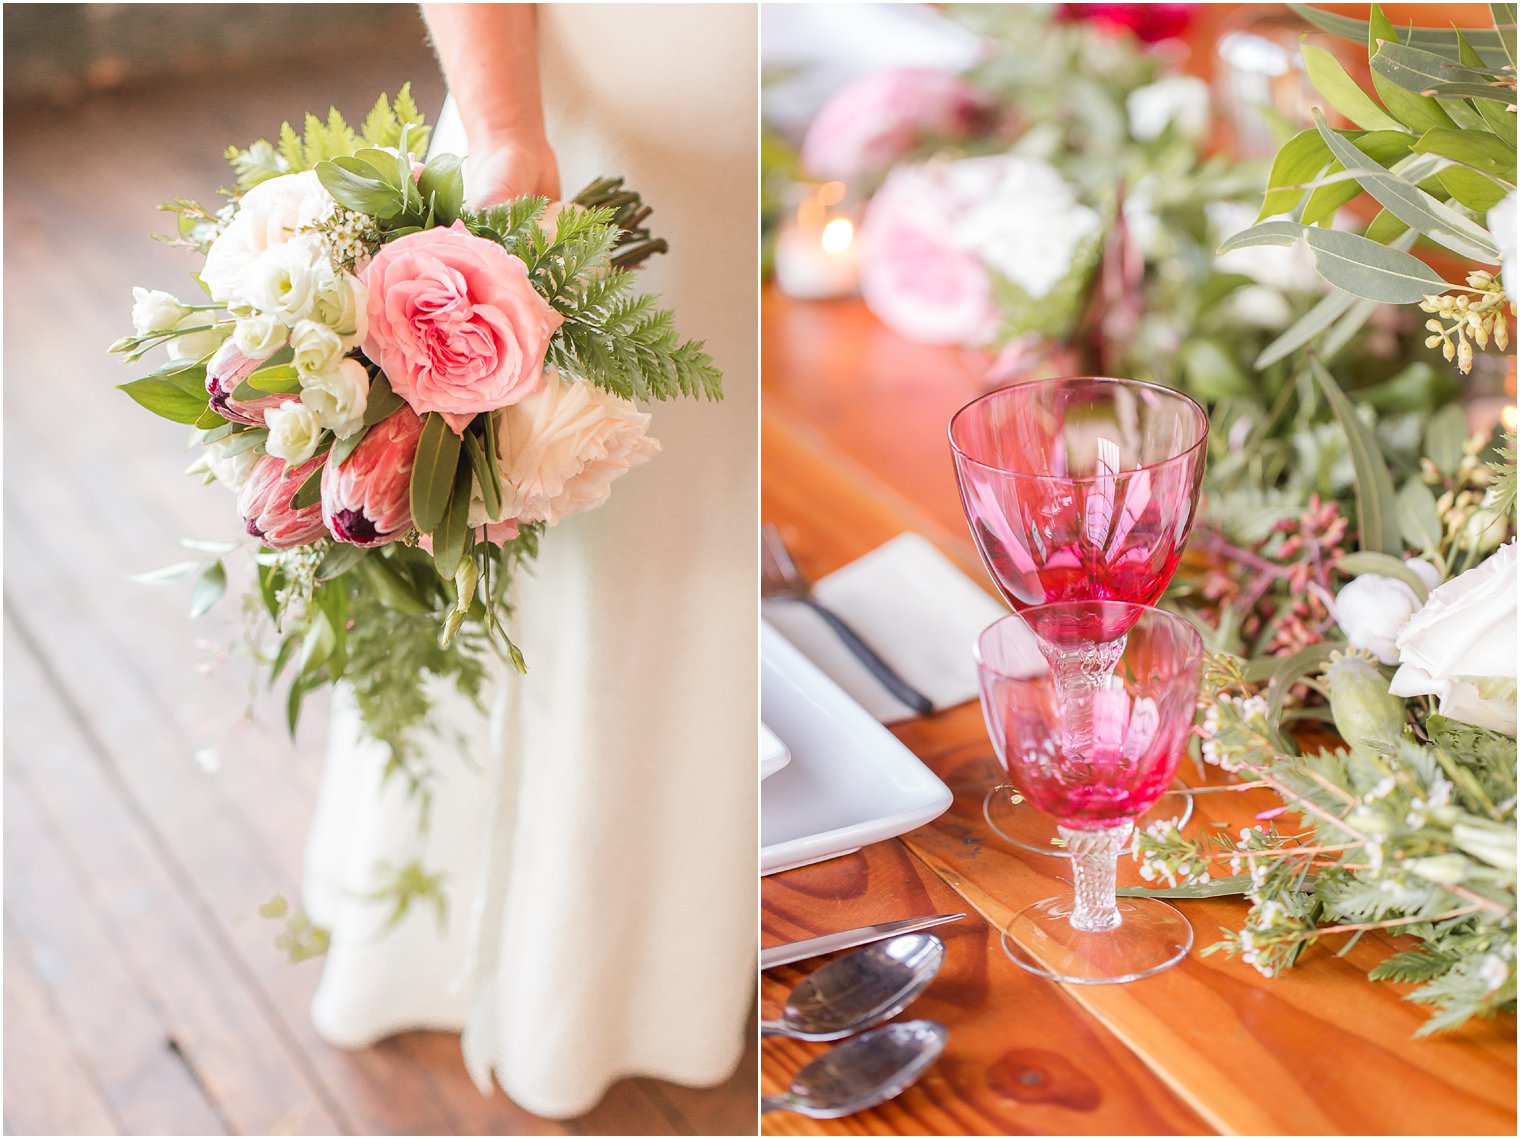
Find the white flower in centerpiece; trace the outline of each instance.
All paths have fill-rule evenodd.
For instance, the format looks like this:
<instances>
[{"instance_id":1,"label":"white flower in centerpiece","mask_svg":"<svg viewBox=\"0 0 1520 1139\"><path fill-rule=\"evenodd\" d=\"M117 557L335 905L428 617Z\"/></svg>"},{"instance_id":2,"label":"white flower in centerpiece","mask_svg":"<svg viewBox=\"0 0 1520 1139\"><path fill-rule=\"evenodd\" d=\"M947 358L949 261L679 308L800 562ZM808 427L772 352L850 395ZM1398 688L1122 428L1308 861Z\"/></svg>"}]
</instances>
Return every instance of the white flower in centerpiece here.
<instances>
[{"instance_id":1,"label":"white flower in centerpiece","mask_svg":"<svg viewBox=\"0 0 1520 1139\"><path fill-rule=\"evenodd\" d=\"M632 467L645 463L659 451L659 444L647 435L650 417L628 402L583 381L564 381L553 368L546 370L542 389L500 412L497 434L504 493L503 516L524 522L542 520L554 526L567 515L601 505L609 497L611 483Z\"/></svg>"},{"instance_id":2,"label":"white flower in centerpiece","mask_svg":"<svg viewBox=\"0 0 1520 1139\"><path fill-rule=\"evenodd\" d=\"M1351 645L1370 652L1385 664L1398 664L1397 636L1420 606L1420 601L1414 590L1402 580L1374 573L1364 573L1345 585L1335 596L1334 616ZM1410 558L1403 563L1431 590L1440 583L1440 574L1433 565L1421 559Z\"/></svg>"},{"instance_id":3,"label":"white flower in centerpiece","mask_svg":"<svg viewBox=\"0 0 1520 1139\"><path fill-rule=\"evenodd\" d=\"M1517 192L1512 190L1502 201L1489 210L1486 221L1491 234L1499 250L1502 283L1505 291L1512 303L1516 303L1520 282L1515 265L1517 253Z\"/></svg>"},{"instance_id":4,"label":"white flower in centerpiece","mask_svg":"<svg viewBox=\"0 0 1520 1139\"><path fill-rule=\"evenodd\" d=\"M266 411L265 421L269 434L265 447L268 454L284 460L291 466L298 465L313 457L321 434L321 427L316 413L299 401L287 400L278 407Z\"/></svg>"},{"instance_id":5,"label":"white flower in centerpiece","mask_svg":"<svg viewBox=\"0 0 1520 1139\"><path fill-rule=\"evenodd\" d=\"M344 272L325 272L320 275L314 306L314 316L342 337L345 350L359 344L366 338L368 330L368 289L356 275Z\"/></svg>"},{"instance_id":6,"label":"white flower in centerpiece","mask_svg":"<svg viewBox=\"0 0 1520 1139\"><path fill-rule=\"evenodd\" d=\"M1131 91L1125 100L1132 137L1143 141L1157 138L1175 122L1178 133L1189 139L1196 139L1203 134L1208 125L1209 91L1205 81L1192 76L1172 75Z\"/></svg>"},{"instance_id":7,"label":"white flower in centerpiece","mask_svg":"<svg viewBox=\"0 0 1520 1139\"><path fill-rule=\"evenodd\" d=\"M243 278L248 266L266 250L290 241L303 229L315 225L333 210L335 204L313 170L271 178L253 187L239 200L237 213L209 248L201 277L214 300L231 304L247 300Z\"/></svg>"},{"instance_id":8,"label":"white flower in centerpiece","mask_svg":"<svg viewBox=\"0 0 1520 1139\"><path fill-rule=\"evenodd\" d=\"M321 427L331 430L340 438L347 438L362 426L370 385L368 373L360 361L350 358L338 359L320 370L302 376L301 402L316 415Z\"/></svg>"},{"instance_id":9,"label":"white flower in centerpiece","mask_svg":"<svg viewBox=\"0 0 1520 1139\"><path fill-rule=\"evenodd\" d=\"M264 313L255 313L237 321L234 329L233 340L238 350L246 357L261 360L267 359L286 343L289 333L288 328L272 315Z\"/></svg>"},{"instance_id":10,"label":"white flower in centerpiece","mask_svg":"<svg viewBox=\"0 0 1520 1139\"><path fill-rule=\"evenodd\" d=\"M292 326L311 315L316 303L323 276L321 244L310 238L299 238L269 248L247 265L243 282L247 301L260 311L273 315Z\"/></svg>"},{"instance_id":11,"label":"white flower in centerpiece","mask_svg":"<svg viewBox=\"0 0 1520 1139\"><path fill-rule=\"evenodd\" d=\"M211 327L184 334L166 342L167 353L171 360L199 360L214 353L226 339L226 328ZM213 313L188 311L175 328L199 328L203 326L213 324L215 317Z\"/></svg>"},{"instance_id":12,"label":"white flower in centerpiece","mask_svg":"<svg viewBox=\"0 0 1520 1139\"><path fill-rule=\"evenodd\" d=\"M301 320L291 329L290 342L293 353L293 361L298 373L304 376L326 371L333 367L344 353L343 341L339 334L326 326L310 320Z\"/></svg>"},{"instance_id":13,"label":"white flower in centerpiece","mask_svg":"<svg viewBox=\"0 0 1520 1139\"><path fill-rule=\"evenodd\" d=\"M207 445L196 461L187 469L186 474L211 475L215 480L235 493L240 491L249 474L262 456L255 447L245 446L233 451L233 439L224 439Z\"/></svg>"},{"instance_id":14,"label":"white flower in centerpiece","mask_svg":"<svg viewBox=\"0 0 1520 1139\"><path fill-rule=\"evenodd\" d=\"M1517 604L1516 543L1513 539L1477 566L1436 588L1397 636L1400 666L1389 689L1396 696L1436 695L1441 715L1512 736L1516 734L1516 676Z\"/></svg>"},{"instance_id":15,"label":"white flower in centerpiece","mask_svg":"<svg viewBox=\"0 0 1520 1139\"><path fill-rule=\"evenodd\" d=\"M160 290L149 290L139 287L133 287L132 319L136 334L141 337L174 329L188 315L194 315L173 295Z\"/></svg>"},{"instance_id":16,"label":"white flower in centerpiece","mask_svg":"<svg viewBox=\"0 0 1520 1139\"><path fill-rule=\"evenodd\" d=\"M970 204L955 221L955 242L963 248L977 252L985 263L1035 299L1043 298L1070 273L1078 247L1101 228L1098 213L1077 201L1074 191L1051 165L1032 157L1009 155L959 161L950 168L950 184L956 196Z\"/></svg>"}]
</instances>

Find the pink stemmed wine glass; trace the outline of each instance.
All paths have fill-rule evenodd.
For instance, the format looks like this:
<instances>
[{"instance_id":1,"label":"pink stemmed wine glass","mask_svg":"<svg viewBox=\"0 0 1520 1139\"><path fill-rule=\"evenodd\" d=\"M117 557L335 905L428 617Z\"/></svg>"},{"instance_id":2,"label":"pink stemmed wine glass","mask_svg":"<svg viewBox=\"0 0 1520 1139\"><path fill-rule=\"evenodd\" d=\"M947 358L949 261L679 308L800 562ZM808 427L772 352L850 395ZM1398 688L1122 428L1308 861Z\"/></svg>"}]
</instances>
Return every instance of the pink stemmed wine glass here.
<instances>
[{"instance_id":1,"label":"pink stemmed wine glass","mask_svg":"<svg viewBox=\"0 0 1520 1139\"><path fill-rule=\"evenodd\" d=\"M1117 983L1149 975L1180 961L1192 944L1192 927L1175 907L1151 898L1116 899L1116 860L1131 842L1135 819L1152 807L1171 783L1193 722L1204 650L1199 634L1185 619L1158 609L1119 601L1076 601L1032 607L991 624L979 637L976 651L982 711L998 757L1032 807L1054 820L1073 869L1074 896L1044 900L1018 911L1003 934L1004 951L1018 964L1033 973L1071 983ZM1079 693L1055 680L1062 656L1073 650L1073 629L1124 630L1112 669L1099 685Z\"/></svg>"},{"instance_id":2,"label":"pink stemmed wine glass","mask_svg":"<svg viewBox=\"0 0 1520 1139\"><path fill-rule=\"evenodd\" d=\"M1196 511L1205 458L1209 418L1197 402L1169 388L1137 381L1091 376L1028 382L994 391L967 404L950 420L949 435L964 512L982 560L999 591L1015 610L1058 601L1110 600L1149 606L1161 596L1174 573ZM1092 616L1071 616L1079 624L1064 633L1075 649L1056 663L1055 680L1078 694L1102 682L1121 648L1124 629L1081 627ZM1022 789L1004 784L989 791L983 813L995 831L1020 848L1060 856L1050 822L1023 805ZM1158 812L1185 821L1193 807L1188 796L1170 794ZM1084 732L1079 709L1071 718L1067 730Z\"/></svg>"}]
</instances>

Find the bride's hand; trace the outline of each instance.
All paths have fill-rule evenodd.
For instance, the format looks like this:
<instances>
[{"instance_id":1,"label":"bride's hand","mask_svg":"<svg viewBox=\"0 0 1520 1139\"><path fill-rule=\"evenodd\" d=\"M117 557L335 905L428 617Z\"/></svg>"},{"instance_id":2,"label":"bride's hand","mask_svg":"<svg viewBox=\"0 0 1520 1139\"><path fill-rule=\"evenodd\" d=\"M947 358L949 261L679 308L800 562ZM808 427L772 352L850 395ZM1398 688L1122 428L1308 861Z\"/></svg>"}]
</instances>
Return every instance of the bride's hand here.
<instances>
[{"instance_id":1,"label":"bride's hand","mask_svg":"<svg viewBox=\"0 0 1520 1139\"><path fill-rule=\"evenodd\" d=\"M522 195L540 195L556 201L562 195L556 158L546 139L539 136L531 139L518 137L506 138L473 150L465 162L464 173L468 206L476 209L488 207Z\"/></svg>"}]
</instances>

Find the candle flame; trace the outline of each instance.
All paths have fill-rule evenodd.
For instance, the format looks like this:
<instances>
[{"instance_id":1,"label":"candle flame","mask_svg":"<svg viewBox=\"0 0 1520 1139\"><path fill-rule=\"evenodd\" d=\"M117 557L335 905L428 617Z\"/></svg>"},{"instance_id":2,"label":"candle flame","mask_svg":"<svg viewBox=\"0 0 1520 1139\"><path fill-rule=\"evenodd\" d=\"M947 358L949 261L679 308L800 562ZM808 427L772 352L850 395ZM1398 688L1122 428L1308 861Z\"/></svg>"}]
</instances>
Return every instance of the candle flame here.
<instances>
[{"instance_id":1,"label":"candle flame","mask_svg":"<svg viewBox=\"0 0 1520 1139\"><path fill-rule=\"evenodd\" d=\"M824 251L831 254L841 253L849 248L853 240L853 224L848 218L836 218L827 223L822 230L821 243Z\"/></svg>"},{"instance_id":2,"label":"candle flame","mask_svg":"<svg viewBox=\"0 0 1520 1139\"><path fill-rule=\"evenodd\" d=\"M1517 409L1516 405L1507 405L1502 409L1500 418L1503 425L1507 430L1514 431L1517 426L1517 420L1520 420L1520 415L1517 415Z\"/></svg>"}]
</instances>

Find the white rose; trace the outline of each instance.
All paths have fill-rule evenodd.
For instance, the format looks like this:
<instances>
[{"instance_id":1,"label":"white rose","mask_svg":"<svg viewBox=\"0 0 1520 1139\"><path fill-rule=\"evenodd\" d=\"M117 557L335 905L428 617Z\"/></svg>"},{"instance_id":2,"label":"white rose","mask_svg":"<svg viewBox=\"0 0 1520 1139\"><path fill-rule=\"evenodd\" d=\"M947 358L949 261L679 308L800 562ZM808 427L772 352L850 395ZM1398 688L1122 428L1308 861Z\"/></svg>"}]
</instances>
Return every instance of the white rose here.
<instances>
[{"instance_id":1,"label":"white rose","mask_svg":"<svg viewBox=\"0 0 1520 1139\"><path fill-rule=\"evenodd\" d=\"M960 161L951 166L952 188L969 206L955 222L955 244L977 253L985 263L1036 299L1043 298L1070 273L1078 247L1101 227L1098 213L1076 201L1074 191L1051 165L1032 157L1013 155Z\"/></svg>"},{"instance_id":2,"label":"white rose","mask_svg":"<svg viewBox=\"0 0 1520 1139\"><path fill-rule=\"evenodd\" d=\"M237 213L209 248L201 277L214 299L227 304L245 301L244 272L255 259L270 248L287 242L301 230L322 220L334 208L334 203L313 170L268 179L248 191L240 200Z\"/></svg>"},{"instance_id":3,"label":"white rose","mask_svg":"<svg viewBox=\"0 0 1520 1139\"><path fill-rule=\"evenodd\" d=\"M268 248L246 267L244 284L247 300L257 309L280 318L286 324L293 325L311 314L315 305L322 275L320 246L313 238L299 238Z\"/></svg>"},{"instance_id":4,"label":"white rose","mask_svg":"<svg viewBox=\"0 0 1520 1139\"><path fill-rule=\"evenodd\" d=\"M1517 192L1512 190L1502 201L1489 210L1487 217L1488 228L1499 250L1502 283L1505 291L1513 304L1517 301L1520 282L1515 265L1517 253Z\"/></svg>"},{"instance_id":5,"label":"white rose","mask_svg":"<svg viewBox=\"0 0 1520 1139\"><path fill-rule=\"evenodd\" d=\"M641 412L630 402L606 393L588 382L562 381L552 368L545 373L543 389L501 412L498 422L498 448L503 478L504 517L528 521L542 520L554 525L570 514L602 505L610 493L610 484L630 468L648 461L660 448L647 434L650 416Z\"/></svg>"},{"instance_id":6,"label":"white rose","mask_svg":"<svg viewBox=\"0 0 1520 1139\"><path fill-rule=\"evenodd\" d=\"M331 430L340 438L347 438L361 427L366 408L370 382L366 368L354 358L339 359L324 370L302 375L301 401L316 418L321 427Z\"/></svg>"},{"instance_id":7,"label":"white rose","mask_svg":"<svg viewBox=\"0 0 1520 1139\"><path fill-rule=\"evenodd\" d=\"M1207 84L1197 77L1176 75L1167 77L1133 91L1127 96L1126 102L1131 134L1140 141L1158 138L1174 122L1180 135L1190 139L1199 138L1208 126L1209 93Z\"/></svg>"},{"instance_id":8,"label":"white rose","mask_svg":"<svg viewBox=\"0 0 1520 1139\"><path fill-rule=\"evenodd\" d=\"M294 355L293 362L299 374L305 376L330 370L342 356L344 351L343 343L339 334L326 326L309 320L304 320L297 323L290 333L290 343Z\"/></svg>"},{"instance_id":9,"label":"white rose","mask_svg":"<svg viewBox=\"0 0 1520 1139\"><path fill-rule=\"evenodd\" d=\"M363 341L367 334L367 289L357 276L344 272L323 274L318 290L314 310L315 315L322 323L336 332L343 340L345 350Z\"/></svg>"},{"instance_id":10,"label":"white rose","mask_svg":"<svg viewBox=\"0 0 1520 1139\"><path fill-rule=\"evenodd\" d=\"M265 423L270 431L264 448L269 454L285 460L288 465L294 466L304 462L314 454L321 434L321 426L315 413L303 403L295 400L287 400L278 407L266 411Z\"/></svg>"},{"instance_id":11,"label":"white rose","mask_svg":"<svg viewBox=\"0 0 1520 1139\"><path fill-rule=\"evenodd\" d=\"M177 337L166 342L168 356L173 360L199 360L214 353L226 339L227 328L211 327ZM180 328L192 328L214 323L214 314L207 312L192 312L187 313L175 327Z\"/></svg>"},{"instance_id":12,"label":"white rose","mask_svg":"<svg viewBox=\"0 0 1520 1139\"><path fill-rule=\"evenodd\" d=\"M230 450L233 439L224 439L206 446L199 458L187 469L186 474L209 475L235 493L240 490L248 475L261 456L256 447L245 446L233 454Z\"/></svg>"},{"instance_id":13,"label":"white rose","mask_svg":"<svg viewBox=\"0 0 1520 1139\"><path fill-rule=\"evenodd\" d=\"M238 320L235 326L233 339L239 351L248 359L265 360L285 344L289 333L287 328L274 316L264 313L255 313L250 316Z\"/></svg>"},{"instance_id":14,"label":"white rose","mask_svg":"<svg viewBox=\"0 0 1520 1139\"><path fill-rule=\"evenodd\" d=\"M1436 588L1397 636L1400 665L1389 689L1396 696L1437 695L1441 715L1513 736L1516 732L1517 612L1516 542L1510 541L1477 566Z\"/></svg>"},{"instance_id":15,"label":"white rose","mask_svg":"<svg viewBox=\"0 0 1520 1139\"><path fill-rule=\"evenodd\" d=\"M1420 606L1419 598L1409 585L1398 579L1374 573L1367 573L1359 576L1342 588L1335 597L1334 614L1350 645L1372 652L1384 664L1395 664L1400 660L1395 638ZM1425 584L1428 589L1434 589L1440 581L1440 573L1430 564L1420 559L1407 559L1405 563Z\"/></svg>"},{"instance_id":16,"label":"white rose","mask_svg":"<svg viewBox=\"0 0 1520 1139\"><path fill-rule=\"evenodd\" d=\"M132 319L136 333L139 337L174 329L189 312L176 297L166 292L133 287L134 303L132 309Z\"/></svg>"}]
</instances>

